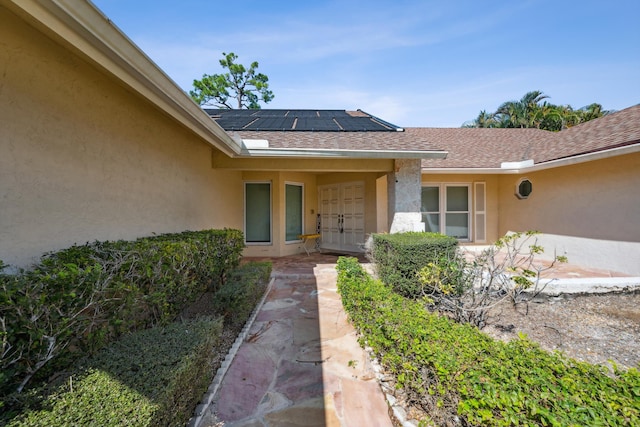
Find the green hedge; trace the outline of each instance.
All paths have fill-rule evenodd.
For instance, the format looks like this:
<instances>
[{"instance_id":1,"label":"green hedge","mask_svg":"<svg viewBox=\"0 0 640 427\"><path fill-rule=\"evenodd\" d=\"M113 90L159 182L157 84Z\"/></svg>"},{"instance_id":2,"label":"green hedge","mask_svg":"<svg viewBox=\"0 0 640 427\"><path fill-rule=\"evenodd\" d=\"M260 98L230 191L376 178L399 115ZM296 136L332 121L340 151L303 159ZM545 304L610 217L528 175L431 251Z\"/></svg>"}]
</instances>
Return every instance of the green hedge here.
<instances>
[{"instance_id":1,"label":"green hedge","mask_svg":"<svg viewBox=\"0 0 640 427\"><path fill-rule=\"evenodd\" d=\"M223 319L231 324L224 329L236 334L247 320L265 290L271 271L271 262L250 262L242 265L229 273L227 279L216 293L208 292L180 315L188 320L133 333L109 344L94 356L82 359L58 374L55 381L32 387L24 392L10 394L7 405L0 413L0 425L8 424L13 427L97 425L116 426L132 425L149 426L162 425L166 426L181 425L191 416L196 405L212 379L215 368L213 356L227 351L227 347L216 346L221 334ZM220 357L214 359L219 363Z\"/></svg>"},{"instance_id":2,"label":"green hedge","mask_svg":"<svg viewBox=\"0 0 640 427\"><path fill-rule=\"evenodd\" d=\"M216 293L213 302L215 312L223 316L226 323L233 327L243 326L263 295L271 273L272 265L270 262L252 262L244 264L230 274L225 282Z\"/></svg>"},{"instance_id":3,"label":"green hedge","mask_svg":"<svg viewBox=\"0 0 640 427\"><path fill-rule=\"evenodd\" d=\"M376 264L377 274L383 282L392 285L396 291L402 295L415 298L421 295L422 286L416 274L431 262L435 262L443 258L452 259L455 255L459 243L455 238L436 233L422 232L406 232L408 233L384 234L374 234L371 255L372 261Z\"/></svg>"},{"instance_id":4,"label":"green hedge","mask_svg":"<svg viewBox=\"0 0 640 427\"><path fill-rule=\"evenodd\" d=\"M524 337L508 343L493 340L470 325L456 323L447 318L428 311L421 302L401 297L381 282L373 279L364 272L355 259L340 258L338 262L338 289L350 318L368 345L372 347L386 369L394 375L400 388L404 389L410 402L421 406L437 425L454 425L456 416L463 420L462 425L508 426L515 425L540 426L583 426L590 425L631 426L640 425L640 374L637 369L617 370L611 375L607 369L566 358L559 353L546 352Z\"/></svg>"},{"instance_id":5,"label":"green hedge","mask_svg":"<svg viewBox=\"0 0 640 427\"><path fill-rule=\"evenodd\" d=\"M0 356L0 397L17 389L21 390L36 374L43 378L68 364L80 355L93 353L122 333L172 321L186 306L206 290L219 288L227 274L239 263L244 245L243 233L237 230L209 230L162 235L130 241L96 242L72 247L45 255L39 263L31 269L14 275L0 274L0 337L2 341ZM3 404L0 398L0 411Z\"/></svg>"},{"instance_id":6,"label":"green hedge","mask_svg":"<svg viewBox=\"0 0 640 427\"><path fill-rule=\"evenodd\" d=\"M9 427L62 426L82 426L86 425L105 426L184 426L212 379L213 349L220 337L222 328L222 319L201 318L185 322L176 322L127 335L97 353L95 357L80 361L71 373L57 379L56 384L29 391L25 399L37 392L46 397L39 399L32 398L19 414L13 417L6 413L3 417Z\"/></svg>"}]
</instances>

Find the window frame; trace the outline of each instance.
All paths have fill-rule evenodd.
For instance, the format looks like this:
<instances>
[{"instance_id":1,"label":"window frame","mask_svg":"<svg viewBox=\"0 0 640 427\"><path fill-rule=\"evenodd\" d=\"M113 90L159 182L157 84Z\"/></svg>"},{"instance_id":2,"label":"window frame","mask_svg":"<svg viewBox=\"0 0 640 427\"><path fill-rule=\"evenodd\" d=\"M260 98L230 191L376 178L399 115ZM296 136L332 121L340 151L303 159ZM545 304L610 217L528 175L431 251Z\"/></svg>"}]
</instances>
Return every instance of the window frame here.
<instances>
[{"instance_id":1,"label":"window frame","mask_svg":"<svg viewBox=\"0 0 640 427\"><path fill-rule=\"evenodd\" d=\"M439 197L439 212L420 212L423 214L438 214L440 220L438 225L439 233L446 235L446 215L450 213L452 214L467 213L467 238L455 238L459 241L464 242L472 242L473 234L473 222L472 218L474 211L473 182L421 182L421 188L430 187L438 187ZM467 187L467 211L449 211L447 208L447 197L446 195L448 187Z\"/></svg>"},{"instance_id":2,"label":"window frame","mask_svg":"<svg viewBox=\"0 0 640 427\"><path fill-rule=\"evenodd\" d=\"M243 202L244 206L243 218L244 232L244 237L245 245L250 246L268 246L273 245L273 186L271 181L244 181L243 185L244 193L244 198ZM247 230L247 186L254 184L267 184L269 187L269 241L251 241L247 240L248 235Z\"/></svg>"},{"instance_id":3,"label":"window frame","mask_svg":"<svg viewBox=\"0 0 640 427\"><path fill-rule=\"evenodd\" d=\"M486 219L487 215L486 182L485 181L474 181L473 208L474 210L473 215L475 220L474 225L474 242L479 243L486 243L487 239L486 237L487 233L487 223Z\"/></svg>"},{"instance_id":4,"label":"window frame","mask_svg":"<svg viewBox=\"0 0 640 427\"><path fill-rule=\"evenodd\" d=\"M516 185L515 193L518 199L524 200L529 198L533 191L533 187L532 183L530 179L526 177L521 177L518 181ZM522 186L526 181L528 184L526 190L527 190L526 195L522 190Z\"/></svg>"},{"instance_id":5,"label":"window frame","mask_svg":"<svg viewBox=\"0 0 640 427\"><path fill-rule=\"evenodd\" d=\"M296 235L300 235L304 234L305 218L305 192L304 183L297 182L285 181L284 185L284 238L285 244L293 244L302 242L302 239L298 238L291 240L287 240L287 231L288 227L287 220L288 217L287 212L287 186L293 186L300 187L301 191L300 210L300 232Z\"/></svg>"}]
</instances>

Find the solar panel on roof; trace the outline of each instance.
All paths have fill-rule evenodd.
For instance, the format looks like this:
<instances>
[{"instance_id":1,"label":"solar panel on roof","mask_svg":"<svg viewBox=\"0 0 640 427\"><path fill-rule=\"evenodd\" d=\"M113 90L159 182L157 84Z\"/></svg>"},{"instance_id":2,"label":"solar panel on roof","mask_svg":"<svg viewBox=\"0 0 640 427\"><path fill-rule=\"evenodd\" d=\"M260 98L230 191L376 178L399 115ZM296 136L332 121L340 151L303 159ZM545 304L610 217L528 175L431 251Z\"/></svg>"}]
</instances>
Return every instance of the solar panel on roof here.
<instances>
[{"instance_id":1,"label":"solar panel on roof","mask_svg":"<svg viewBox=\"0 0 640 427\"><path fill-rule=\"evenodd\" d=\"M367 117L353 117L349 120L337 119L341 126L345 131L388 131L388 128L374 121Z\"/></svg>"},{"instance_id":2,"label":"solar panel on roof","mask_svg":"<svg viewBox=\"0 0 640 427\"><path fill-rule=\"evenodd\" d=\"M294 116L300 118L309 118L318 117L318 112L313 110L291 110L289 113L290 116Z\"/></svg>"},{"instance_id":3,"label":"solar panel on roof","mask_svg":"<svg viewBox=\"0 0 640 427\"><path fill-rule=\"evenodd\" d=\"M256 119L252 117L230 117L228 118L223 116L219 119L217 119L217 123L225 130L237 130L242 129L250 123Z\"/></svg>"},{"instance_id":4,"label":"solar panel on roof","mask_svg":"<svg viewBox=\"0 0 640 427\"><path fill-rule=\"evenodd\" d=\"M396 126L375 120L369 114L359 111L359 115L353 115L344 110L292 110L280 109L254 110L204 109L208 114L213 117L224 130L247 130L280 131L284 130L307 131L364 131L368 132L377 131L396 131Z\"/></svg>"},{"instance_id":5,"label":"solar panel on roof","mask_svg":"<svg viewBox=\"0 0 640 427\"><path fill-rule=\"evenodd\" d=\"M291 130L295 119L294 117L261 117L257 120L256 120L244 129L246 130Z\"/></svg>"},{"instance_id":6,"label":"solar panel on roof","mask_svg":"<svg viewBox=\"0 0 640 427\"><path fill-rule=\"evenodd\" d=\"M347 118L351 117L346 111L342 110L324 110L320 112L320 116L323 117L339 118L343 117Z\"/></svg>"},{"instance_id":7,"label":"solar panel on roof","mask_svg":"<svg viewBox=\"0 0 640 427\"><path fill-rule=\"evenodd\" d=\"M327 118L313 117L309 117L305 118L298 118L296 125L295 130L300 131L339 131L340 127L331 119Z\"/></svg>"}]
</instances>

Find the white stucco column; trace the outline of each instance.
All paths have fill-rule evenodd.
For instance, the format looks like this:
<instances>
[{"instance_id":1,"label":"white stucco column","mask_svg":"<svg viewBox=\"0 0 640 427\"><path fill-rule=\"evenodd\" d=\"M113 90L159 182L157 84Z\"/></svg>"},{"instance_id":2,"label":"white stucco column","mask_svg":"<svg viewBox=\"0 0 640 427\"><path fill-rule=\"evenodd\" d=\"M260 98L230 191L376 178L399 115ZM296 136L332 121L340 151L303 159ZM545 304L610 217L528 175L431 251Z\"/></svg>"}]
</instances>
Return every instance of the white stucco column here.
<instances>
[{"instance_id":1,"label":"white stucco column","mask_svg":"<svg viewBox=\"0 0 640 427\"><path fill-rule=\"evenodd\" d=\"M395 172L388 175L388 199L389 205L388 209L390 224L390 232L394 233L410 231L425 231L425 225L422 221L421 208L421 159L395 159Z\"/></svg>"}]
</instances>

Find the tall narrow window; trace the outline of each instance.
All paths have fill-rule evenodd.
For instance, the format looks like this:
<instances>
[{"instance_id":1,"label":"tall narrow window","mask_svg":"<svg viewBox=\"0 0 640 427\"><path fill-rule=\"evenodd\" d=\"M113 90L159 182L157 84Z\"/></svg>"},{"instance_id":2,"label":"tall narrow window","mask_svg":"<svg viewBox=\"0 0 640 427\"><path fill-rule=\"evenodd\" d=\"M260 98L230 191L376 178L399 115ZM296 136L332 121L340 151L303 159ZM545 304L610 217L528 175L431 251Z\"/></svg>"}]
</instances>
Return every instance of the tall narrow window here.
<instances>
[{"instance_id":1,"label":"tall narrow window","mask_svg":"<svg viewBox=\"0 0 640 427\"><path fill-rule=\"evenodd\" d=\"M469 240L469 186L454 186L446 185L446 208L445 219L446 225L445 230L445 234L459 239L465 240Z\"/></svg>"},{"instance_id":2,"label":"tall narrow window","mask_svg":"<svg viewBox=\"0 0 640 427\"><path fill-rule=\"evenodd\" d=\"M303 234L303 186L300 184L291 184L287 183L285 186L285 222L286 234L285 238L286 242L300 241L299 235Z\"/></svg>"},{"instance_id":3,"label":"tall narrow window","mask_svg":"<svg viewBox=\"0 0 640 427\"><path fill-rule=\"evenodd\" d=\"M422 216L426 231L440 233L440 190L439 186L426 186L422 188Z\"/></svg>"},{"instance_id":4,"label":"tall narrow window","mask_svg":"<svg viewBox=\"0 0 640 427\"><path fill-rule=\"evenodd\" d=\"M267 244L271 243L271 184L263 182L255 183L246 182L245 185L245 239L247 243L260 244Z\"/></svg>"},{"instance_id":5,"label":"tall narrow window","mask_svg":"<svg viewBox=\"0 0 640 427\"><path fill-rule=\"evenodd\" d=\"M486 186L485 182L474 182L475 206L475 237L474 242L485 242L486 240Z\"/></svg>"}]
</instances>

